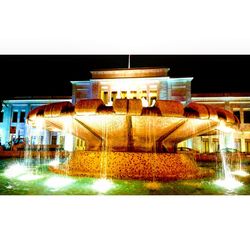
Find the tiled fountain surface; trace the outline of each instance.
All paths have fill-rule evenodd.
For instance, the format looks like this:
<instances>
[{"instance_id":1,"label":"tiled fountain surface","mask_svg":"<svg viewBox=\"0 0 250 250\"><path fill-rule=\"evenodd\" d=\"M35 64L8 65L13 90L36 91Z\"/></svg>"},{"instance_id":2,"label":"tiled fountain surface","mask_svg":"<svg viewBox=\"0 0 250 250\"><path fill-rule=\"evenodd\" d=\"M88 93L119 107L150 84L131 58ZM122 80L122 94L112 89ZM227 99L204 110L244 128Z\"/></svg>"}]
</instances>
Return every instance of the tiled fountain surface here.
<instances>
[{"instance_id":1,"label":"tiled fountain surface","mask_svg":"<svg viewBox=\"0 0 250 250\"><path fill-rule=\"evenodd\" d=\"M188 154L153 153L133 152L111 152L89 151L75 151L72 155L68 163L64 166L63 165L58 168L51 167L50 169L54 172L68 175L77 176L100 177L100 175L105 174L105 177L116 179L129 179L152 180L166 181L182 179L192 179L197 178L210 177L214 175L214 170L198 167L192 156Z\"/></svg>"}]
</instances>

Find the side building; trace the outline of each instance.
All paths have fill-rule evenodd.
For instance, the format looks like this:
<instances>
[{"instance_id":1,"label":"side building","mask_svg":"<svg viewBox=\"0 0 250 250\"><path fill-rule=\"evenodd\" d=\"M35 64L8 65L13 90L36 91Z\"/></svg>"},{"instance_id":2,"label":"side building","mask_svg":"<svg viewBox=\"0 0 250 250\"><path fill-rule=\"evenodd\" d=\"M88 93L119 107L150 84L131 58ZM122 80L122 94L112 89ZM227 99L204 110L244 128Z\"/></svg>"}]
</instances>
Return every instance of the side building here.
<instances>
[{"instance_id":1,"label":"side building","mask_svg":"<svg viewBox=\"0 0 250 250\"><path fill-rule=\"evenodd\" d=\"M55 102L72 101L72 96L57 97L53 96L41 97L31 96L33 97L18 97L8 100L4 100L4 104L0 113L0 141L1 145L8 147L16 140L21 140L26 138L28 134L28 127L26 123L26 117L29 112L33 109L39 106ZM38 144L38 142L46 144L57 144L59 139L56 132L51 132L47 131L48 135L44 137L47 138L47 141L42 141L43 138L37 138L38 137L34 136L32 138L31 144Z\"/></svg>"},{"instance_id":2,"label":"side building","mask_svg":"<svg viewBox=\"0 0 250 250\"><path fill-rule=\"evenodd\" d=\"M227 146L229 150L236 150L239 152L250 153L250 93L206 93L194 94L193 92L191 100L194 102L206 104L226 109L234 113L234 114L238 119L240 123L239 131L231 132L230 134L229 143ZM199 136L182 143L180 146L189 147L194 149L202 153L209 153L218 152L219 150L224 148L224 145L220 145L219 138L219 134L215 135L205 135Z\"/></svg>"}]
</instances>

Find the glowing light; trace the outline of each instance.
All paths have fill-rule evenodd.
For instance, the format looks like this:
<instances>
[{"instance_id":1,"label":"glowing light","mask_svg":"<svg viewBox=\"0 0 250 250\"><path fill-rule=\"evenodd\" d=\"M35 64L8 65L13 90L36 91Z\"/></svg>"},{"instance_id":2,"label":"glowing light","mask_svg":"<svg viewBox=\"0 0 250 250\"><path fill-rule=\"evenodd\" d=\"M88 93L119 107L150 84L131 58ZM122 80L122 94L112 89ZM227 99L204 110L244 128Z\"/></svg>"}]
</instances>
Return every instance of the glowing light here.
<instances>
[{"instance_id":1,"label":"glowing light","mask_svg":"<svg viewBox=\"0 0 250 250\"><path fill-rule=\"evenodd\" d=\"M228 160L226 156L226 153L221 151L221 153L220 151L222 161L222 165L224 172L224 178L220 179L216 181L215 182L216 185L223 187L229 190L232 190L241 187L243 184L234 178L231 172L230 166L230 162L228 162ZM225 135L221 131L219 138L220 145L227 146L225 139ZM224 124L224 122L221 122L221 124Z\"/></svg>"},{"instance_id":2,"label":"glowing light","mask_svg":"<svg viewBox=\"0 0 250 250\"><path fill-rule=\"evenodd\" d=\"M39 117L37 118L36 119L36 126L38 130L43 128L44 126L44 119L43 119Z\"/></svg>"},{"instance_id":3,"label":"glowing light","mask_svg":"<svg viewBox=\"0 0 250 250\"><path fill-rule=\"evenodd\" d=\"M233 178L226 178L228 179L224 179L216 180L215 183L216 185L220 186L229 190L233 190L242 186L243 185L242 183L238 181Z\"/></svg>"},{"instance_id":4,"label":"glowing light","mask_svg":"<svg viewBox=\"0 0 250 250\"><path fill-rule=\"evenodd\" d=\"M45 184L46 186L53 189L59 189L70 185L76 181L74 180L73 179L68 177L55 176L50 178L45 182Z\"/></svg>"},{"instance_id":5,"label":"glowing light","mask_svg":"<svg viewBox=\"0 0 250 250\"><path fill-rule=\"evenodd\" d=\"M10 178L14 178L23 174L27 173L27 168L24 166L18 163L11 165L4 171L4 176Z\"/></svg>"},{"instance_id":6,"label":"glowing light","mask_svg":"<svg viewBox=\"0 0 250 250\"><path fill-rule=\"evenodd\" d=\"M35 175L31 173L26 173L28 174L24 174L18 177L17 179L21 181L30 181L37 180L42 178L43 177L39 175Z\"/></svg>"},{"instance_id":7,"label":"glowing light","mask_svg":"<svg viewBox=\"0 0 250 250\"><path fill-rule=\"evenodd\" d=\"M249 176L249 173L248 173L243 170L238 170L231 173L234 175L240 176L244 177Z\"/></svg>"},{"instance_id":8,"label":"glowing light","mask_svg":"<svg viewBox=\"0 0 250 250\"><path fill-rule=\"evenodd\" d=\"M57 159L50 161L48 165L53 167L56 168L59 166L60 162L58 159Z\"/></svg>"},{"instance_id":9,"label":"glowing light","mask_svg":"<svg viewBox=\"0 0 250 250\"><path fill-rule=\"evenodd\" d=\"M105 179L100 179L94 182L93 186L92 184L92 189L93 189L98 192L101 193L105 193L114 187L114 185L112 181L104 178Z\"/></svg>"},{"instance_id":10,"label":"glowing light","mask_svg":"<svg viewBox=\"0 0 250 250\"><path fill-rule=\"evenodd\" d=\"M150 190L159 190L161 188L161 184L156 182L149 182L145 184L145 187Z\"/></svg>"},{"instance_id":11,"label":"glowing light","mask_svg":"<svg viewBox=\"0 0 250 250\"><path fill-rule=\"evenodd\" d=\"M149 105L149 104L145 97L144 97L141 99L142 103L143 108L144 107L148 107Z\"/></svg>"},{"instance_id":12,"label":"glowing light","mask_svg":"<svg viewBox=\"0 0 250 250\"><path fill-rule=\"evenodd\" d=\"M64 149L67 151L72 152L74 147L74 140L73 135L67 133L65 136L65 140Z\"/></svg>"},{"instance_id":13,"label":"glowing light","mask_svg":"<svg viewBox=\"0 0 250 250\"><path fill-rule=\"evenodd\" d=\"M225 133L231 133L236 131L232 128L226 125L224 121L221 121L219 125L217 126L217 130L218 130Z\"/></svg>"}]
</instances>

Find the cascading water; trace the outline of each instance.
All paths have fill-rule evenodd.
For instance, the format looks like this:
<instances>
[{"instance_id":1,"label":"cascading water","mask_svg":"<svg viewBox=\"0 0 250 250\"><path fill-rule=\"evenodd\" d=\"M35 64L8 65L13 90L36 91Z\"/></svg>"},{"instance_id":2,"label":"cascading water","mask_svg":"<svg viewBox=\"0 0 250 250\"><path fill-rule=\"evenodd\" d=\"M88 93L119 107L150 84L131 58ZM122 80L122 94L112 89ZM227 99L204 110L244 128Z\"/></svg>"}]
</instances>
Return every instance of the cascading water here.
<instances>
[{"instance_id":1,"label":"cascading water","mask_svg":"<svg viewBox=\"0 0 250 250\"><path fill-rule=\"evenodd\" d=\"M232 146L234 142L233 134L231 130L229 133L223 131L219 131L219 141L220 149L221 161L222 167L220 177L219 179L215 181L215 184L225 188L229 190L233 190L242 186L243 184L235 179L233 175L232 174L231 169L232 157L229 152L227 152Z\"/></svg>"},{"instance_id":2,"label":"cascading water","mask_svg":"<svg viewBox=\"0 0 250 250\"><path fill-rule=\"evenodd\" d=\"M240 138L239 134L242 132L240 130L236 130L232 132L233 141L232 139L233 148L237 149L236 150L235 155L236 160L235 162L235 166L236 166L233 172L232 173L233 175L238 176L245 177L249 175L246 171L245 172L242 166L242 159L240 150L238 150L235 138Z\"/></svg>"},{"instance_id":3,"label":"cascading water","mask_svg":"<svg viewBox=\"0 0 250 250\"><path fill-rule=\"evenodd\" d=\"M57 190L73 184L76 180L68 176L68 170L66 160L66 152L71 153L73 152L74 146L74 137L72 134L72 118L70 117L64 117L62 120L62 129L61 133L58 133L58 136L60 136L60 141L62 137L63 139L64 137L64 141L59 143L59 148L56 148L55 154L53 158L51 158L48 164L51 168L52 167L56 169L61 167L59 166L63 163L66 176L53 176L46 180L45 185L52 190L56 191ZM71 156L68 156L68 161L70 157Z\"/></svg>"},{"instance_id":4,"label":"cascading water","mask_svg":"<svg viewBox=\"0 0 250 250\"><path fill-rule=\"evenodd\" d=\"M42 145L44 140L46 141L46 132L43 128L44 122L43 118L38 121L38 125L35 129L28 125L28 130L27 132L28 136L26 139L25 144L24 159L23 161L19 161L9 166L5 171L4 175L9 178L14 178L21 181L31 181L36 180L42 178L41 174L41 170L40 166L43 166L45 156L43 154L41 157L42 150L45 151ZM32 145L36 143L38 144L38 146Z\"/></svg>"},{"instance_id":5,"label":"cascading water","mask_svg":"<svg viewBox=\"0 0 250 250\"><path fill-rule=\"evenodd\" d=\"M108 160L110 149L109 141L109 137L112 132L113 126L110 122L111 119L112 121L112 117L110 117L110 115L105 116L104 114L102 121L102 132L101 130L103 141L102 139L100 158L100 178L93 183L92 188L94 190L98 192L99 193L105 193L112 188L113 188L114 185L111 179L108 179L107 176Z\"/></svg>"},{"instance_id":6,"label":"cascading water","mask_svg":"<svg viewBox=\"0 0 250 250\"><path fill-rule=\"evenodd\" d=\"M149 182L148 182L145 184L146 188L153 191L154 190L159 190L161 187L160 183L157 182L155 176L157 160L157 154L156 135L156 130L157 128L155 119L152 119L152 117L148 117L147 121L146 122L146 130L145 139L146 139L145 144L146 144L146 148L150 149L150 152L148 153L152 153L152 157L149 158L149 162L151 166L152 176L152 180ZM157 112L156 114L154 110L151 110L152 114L156 116L157 116Z\"/></svg>"}]
</instances>

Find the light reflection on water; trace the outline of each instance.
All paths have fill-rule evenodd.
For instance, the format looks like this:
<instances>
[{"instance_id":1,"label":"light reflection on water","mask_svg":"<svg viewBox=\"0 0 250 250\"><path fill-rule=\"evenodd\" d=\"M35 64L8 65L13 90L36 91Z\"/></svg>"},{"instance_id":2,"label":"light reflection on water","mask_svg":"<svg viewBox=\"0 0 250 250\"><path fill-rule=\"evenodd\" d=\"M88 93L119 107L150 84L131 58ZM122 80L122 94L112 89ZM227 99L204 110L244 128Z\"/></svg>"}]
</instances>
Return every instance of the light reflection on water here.
<instances>
[{"instance_id":1,"label":"light reflection on water","mask_svg":"<svg viewBox=\"0 0 250 250\"><path fill-rule=\"evenodd\" d=\"M48 162L44 162L43 164L34 162L33 164L34 168L28 168L23 173L23 169L19 170L18 175L13 174L9 176L4 175L5 172L8 166L15 164L20 167L23 163L22 161L8 160L0 160L0 194L4 195L5 194L9 195L14 194L50 195L54 194L69 195L93 195L101 193L92 186L99 179L92 178L70 177L57 175L48 171ZM127 195L207 195L222 195L227 194L231 195L240 194L250 194L250 177L246 176L243 180L245 184L241 187L234 190L228 190L222 187L220 187L214 184L214 179L187 180L183 180L167 182L160 182L160 189L153 189L147 188L147 182L135 180L113 180L114 186L110 189L105 190L104 194Z\"/></svg>"}]
</instances>

